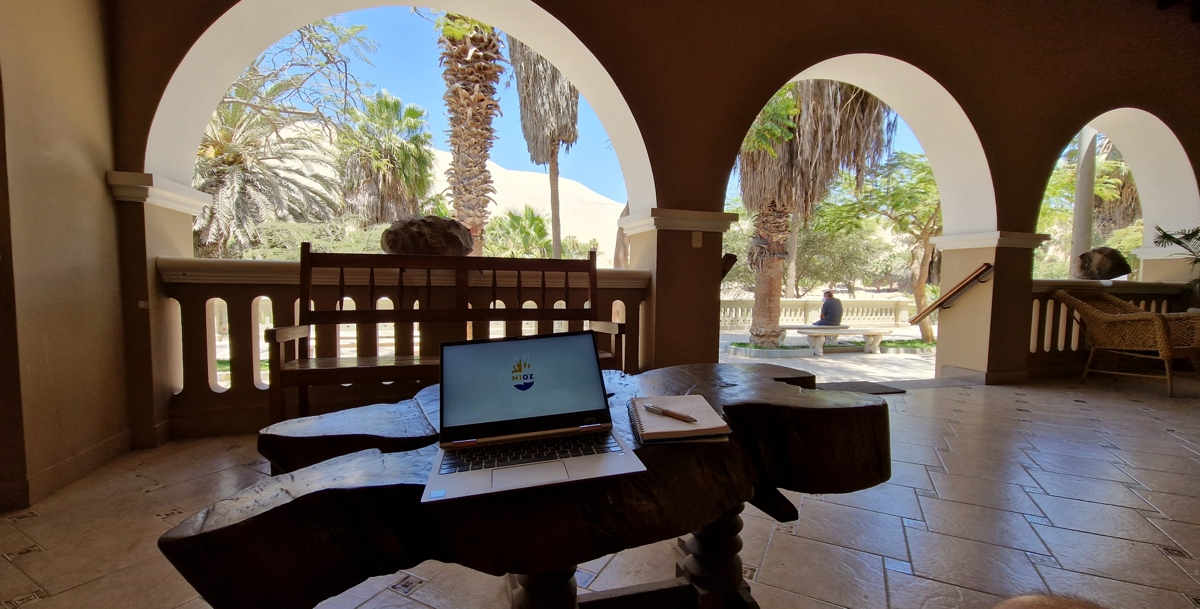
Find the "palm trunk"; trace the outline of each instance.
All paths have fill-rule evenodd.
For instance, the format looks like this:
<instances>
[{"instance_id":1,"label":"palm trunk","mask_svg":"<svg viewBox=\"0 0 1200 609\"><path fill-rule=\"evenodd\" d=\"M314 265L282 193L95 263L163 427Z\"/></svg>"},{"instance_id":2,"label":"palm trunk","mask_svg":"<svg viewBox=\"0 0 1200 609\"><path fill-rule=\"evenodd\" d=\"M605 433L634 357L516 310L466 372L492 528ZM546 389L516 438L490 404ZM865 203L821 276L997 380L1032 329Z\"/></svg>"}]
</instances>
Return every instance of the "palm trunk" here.
<instances>
[{"instance_id":1,"label":"palm trunk","mask_svg":"<svg viewBox=\"0 0 1200 609\"><path fill-rule=\"evenodd\" d=\"M793 298L798 298L797 287L797 272L798 234L801 227L800 216L800 212L798 209L793 215L791 219L791 225L788 246L787 271L787 278L785 286L786 297Z\"/></svg>"},{"instance_id":2,"label":"palm trunk","mask_svg":"<svg viewBox=\"0 0 1200 609\"><path fill-rule=\"evenodd\" d=\"M916 311L922 311L927 306L926 285L929 275L929 267L933 252L930 242L930 235L922 235L920 248L921 248L920 262L916 274L914 286L914 296ZM919 324L922 342L931 343L935 340L931 319L927 316Z\"/></svg>"},{"instance_id":3,"label":"palm trunk","mask_svg":"<svg viewBox=\"0 0 1200 609\"><path fill-rule=\"evenodd\" d=\"M784 270L783 259L772 258L765 263L765 267L756 271L755 295L750 332L750 342L752 346L771 349L778 348L781 334L779 329L780 303Z\"/></svg>"},{"instance_id":4,"label":"palm trunk","mask_svg":"<svg viewBox=\"0 0 1200 609\"><path fill-rule=\"evenodd\" d=\"M552 251L552 258L557 259L562 259L561 242L560 203L559 196L559 168L558 161L560 145L555 141L550 149L549 170L550 192Z\"/></svg>"}]
</instances>

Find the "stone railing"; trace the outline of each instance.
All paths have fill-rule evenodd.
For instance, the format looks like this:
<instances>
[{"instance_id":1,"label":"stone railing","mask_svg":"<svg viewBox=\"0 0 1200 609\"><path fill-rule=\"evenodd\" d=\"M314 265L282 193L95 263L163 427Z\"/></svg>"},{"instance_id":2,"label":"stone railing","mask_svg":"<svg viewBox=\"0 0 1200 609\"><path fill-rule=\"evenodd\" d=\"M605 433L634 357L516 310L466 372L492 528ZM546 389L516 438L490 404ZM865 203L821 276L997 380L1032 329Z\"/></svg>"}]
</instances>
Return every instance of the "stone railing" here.
<instances>
[{"instance_id":1,"label":"stone railing","mask_svg":"<svg viewBox=\"0 0 1200 609\"><path fill-rule=\"evenodd\" d=\"M875 299L842 299L843 311L842 322L846 324L867 325L889 325L896 326L907 325L908 313L914 310L912 301ZM780 306L780 324L811 324L819 319L822 301L818 299L782 299ZM754 300L721 300L721 327L722 331L744 331L749 329L751 323Z\"/></svg>"},{"instance_id":2,"label":"stone railing","mask_svg":"<svg viewBox=\"0 0 1200 609\"><path fill-rule=\"evenodd\" d=\"M171 403L172 433L178 437L253 432L267 424L267 386L265 329L278 325L294 325L299 304L299 262L158 258L157 265L169 303L167 314L177 322L180 334L166 370L175 370ZM648 294L650 271L598 269L596 306L611 313L600 318L626 323L626 334L616 355L627 372L638 372L641 306ZM345 356L408 355L420 344L420 324L362 324L338 326L336 332L316 334L314 351ZM349 404L401 400L408 389L375 383L343 387L314 387L312 399ZM366 307L368 286L347 273L344 308ZM535 333L536 322L491 323L489 337ZM316 285L338 285L337 273L313 276ZM443 287L436 272L431 281L435 298L440 290L453 290L452 282ZM381 288L377 308L388 309L394 305ZM500 302L497 307L531 307L534 303ZM428 294L423 282L408 284L420 294ZM581 299L586 299L586 288L572 284L571 292L582 291ZM556 331L567 329L567 322L556 322ZM336 341L336 348L327 345L330 338ZM491 291L491 285L477 287Z\"/></svg>"},{"instance_id":3,"label":"stone railing","mask_svg":"<svg viewBox=\"0 0 1200 609\"><path fill-rule=\"evenodd\" d=\"M1155 312L1178 312L1186 310L1187 305L1181 294L1184 288L1183 283L1159 283L1119 281L1055 280L1033 280L1033 287L1028 369L1030 377L1048 377L1082 372L1088 352L1084 335L1085 328L1075 319L1068 308L1052 298L1050 293L1060 289L1103 289L1113 295L1133 303L1145 310Z\"/></svg>"}]
</instances>

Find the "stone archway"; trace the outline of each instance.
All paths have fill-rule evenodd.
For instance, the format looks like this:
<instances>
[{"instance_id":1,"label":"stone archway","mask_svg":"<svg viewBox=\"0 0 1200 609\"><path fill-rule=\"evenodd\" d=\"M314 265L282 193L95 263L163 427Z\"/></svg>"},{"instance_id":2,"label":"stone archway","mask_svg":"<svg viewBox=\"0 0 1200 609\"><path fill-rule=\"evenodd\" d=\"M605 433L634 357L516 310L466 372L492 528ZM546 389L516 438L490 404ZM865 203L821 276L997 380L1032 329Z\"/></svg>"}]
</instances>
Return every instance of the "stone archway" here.
<instances>
[{"instance_id":1,"label":"stone archway","mask_svg":"<svg viewBox=\"0 0 1200 609\"><path fill-rule=\"evenodd\" d=\"M242 0L214 23L192 47L175 72L162 97L152 123L146 150L145 172L181 185L191 184L196 147L216 107L231 83L262 51L297 28L316 20L350 11L397 4L383 0ZM440 10L465 14L513 34L543 55L567 75L592 106L606 130L619 160L632 209L644 213L657 204L656 192L646 147L633 115L611 77L595 57L569 29L530 0L441 0L427 6Z\"/></svg>"},{"instance_id":2,"label":"stone archway","mask_svg":"<svg viewBox=\"0 0 1200 609\"><path fill-rule=\"evenodd\" d=\"M997 231L996 200L990 169L983 147L973 126L961 106L943 86L922 70L901 60L878 54L852 54L829 59L812 66L800 73L792 80L825 79L846 82L868 91L891 106L911 128L924 150L935 176L942 201L944 234L948 236L990 233Z\"/></svg>"}]
</instances>

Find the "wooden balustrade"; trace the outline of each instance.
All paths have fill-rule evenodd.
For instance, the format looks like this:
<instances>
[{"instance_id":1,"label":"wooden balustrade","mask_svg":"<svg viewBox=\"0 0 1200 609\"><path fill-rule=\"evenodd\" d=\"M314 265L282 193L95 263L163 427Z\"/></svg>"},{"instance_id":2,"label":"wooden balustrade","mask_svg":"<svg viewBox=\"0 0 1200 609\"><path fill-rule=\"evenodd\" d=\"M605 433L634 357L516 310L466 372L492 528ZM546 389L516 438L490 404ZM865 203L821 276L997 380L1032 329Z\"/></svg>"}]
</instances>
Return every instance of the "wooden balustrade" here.
<instances>
[{"instance_id":1,"label":"wooden balustrade","mask_svg":"<svg viewBox=\"0 0 1200 609\"><path fill-rule=\"evenodd\" d=\"M274 326L295 325L299 291L300 262L158 258L157 265L167 296L177 302L181 333L182 385L171 399L172 433L178 437L254 432L267 424L266 374L259 374L263 332L268 326L260 323L254 307L260 297L268 297ZM626 334L618 357L625 372L639 373L639 356L641 305L646 298L650 271L599 269L595 307L613 312L612 321L626 323ZM342 349L351 348L358 356L377 356L380 342L379 324L364 323L338 328L318 326L314 347L318 356L336 356ZM345 406L404 399L420 388L399 384L361 383L351 386L317 387L311 393L315 405ZM515 309L531 307L513 282L499 277L499 293L488 277L471 282L472 301L497 293L498 308ZM453 288L453 276L435 271L427 277L422 273L406 285L417 289L411 294L436 301ZM367 298L390 296L371 287L367 273L345 273L345 297L353 300L355 308L366 309ZM396 355L412 355L415 347L419 351L419 328L414 332L413 324L395 324L393 335ZM229 369L227 388L218 382L216 348L217 329L227 332ZM338 273L314 271L314 284L335 289L314 289L313 299L338 299ZM521 334L523 322L501 322L490 327L491 336ZM214 304L218 299L225 302L227 327L218 328ZM571 282L570 297L586 299L586 284ZM332 302L320 305L331 309Z\"/></svg>"},{"instance_id":2,"label":"wooden balustrade","mask_svg":"<svg viewBox=\"0 0 1200 609\"><path fill-rule=\"evenodd\" d=\"M843 311L842 323L852 323L860 325L890 325L895 326L906 325L907 313L915 307L911 301L901 300L867 299L842 299ZM780 307L780 323L808 324L815 322L819 318L822 301L809 299L782 299ZM729 331L745 331L750 327L754 300L721 300L721 329Z\"/></svg>"},{"instance_id":3,"label":"wooden balustrade","mask_svg":"<svg viewBox=\"0 0 1200 609\"><path fill-rule=\"evenodd\" d=\"M1059 280L1033 280L1033 287L1028 370L1030 377L1050 377L1082 372L1087 356L1083 325L1073 317L1069 309L1053 299L1050 294L1055 290L1102 289L1113 295L1133 303L1145 310L1153 312L1181 312L1187 309L1186 299L1181 295L1185 285L1180 283L1149 283L1120 281Z\"/></svg>"}]
</instances>

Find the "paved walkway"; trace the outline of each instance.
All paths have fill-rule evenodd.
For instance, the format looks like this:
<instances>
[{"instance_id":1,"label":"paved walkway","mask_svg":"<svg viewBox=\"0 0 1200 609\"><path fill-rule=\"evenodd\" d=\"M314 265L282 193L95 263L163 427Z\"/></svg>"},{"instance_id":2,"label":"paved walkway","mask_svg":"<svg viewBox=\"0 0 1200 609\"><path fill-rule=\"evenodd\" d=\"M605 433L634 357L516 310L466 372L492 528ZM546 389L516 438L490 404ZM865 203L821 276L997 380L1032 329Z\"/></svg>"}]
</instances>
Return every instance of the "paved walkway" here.
<instances>
[{"instance_id":1,"label":"paved walkway","mask_svg":"<svg viewBox=\"0 0 1200 609\"><path fill-rule=\"evenodd\" d=\"M935 374L935 356L931 354L908 354L828 353L820 358L807 353L798 358L776 358L770 359L735 356L724 351L731 342L746 342L750 339L748 333L723 332L720 339L722 352L719 361L723 363L769 363L807 371L816 375L818 382L870 381L877 382L932 379ZM884 338L888 340L905 339L916 339L920 337L919 328L907 326L893 328L886 326L880 326L894 332ZM789 334L783 343L788 346L800 346L808 344L805 337Z\"/></svg>"}]
</instances>

